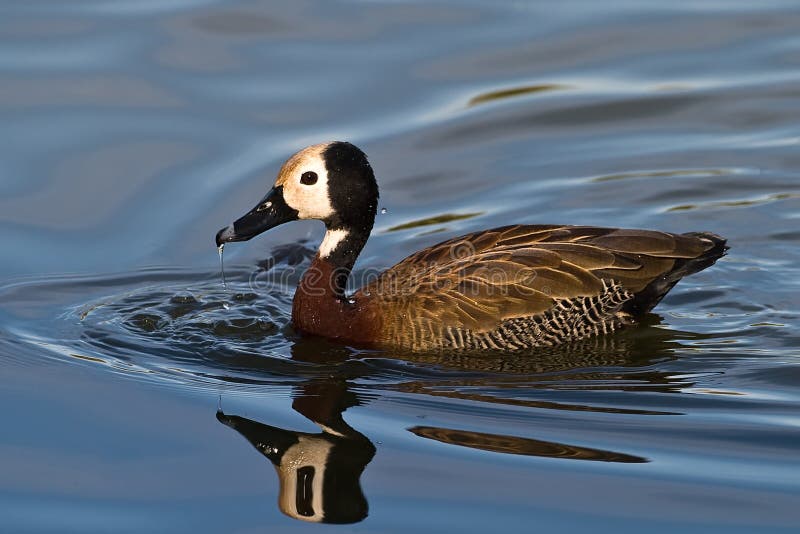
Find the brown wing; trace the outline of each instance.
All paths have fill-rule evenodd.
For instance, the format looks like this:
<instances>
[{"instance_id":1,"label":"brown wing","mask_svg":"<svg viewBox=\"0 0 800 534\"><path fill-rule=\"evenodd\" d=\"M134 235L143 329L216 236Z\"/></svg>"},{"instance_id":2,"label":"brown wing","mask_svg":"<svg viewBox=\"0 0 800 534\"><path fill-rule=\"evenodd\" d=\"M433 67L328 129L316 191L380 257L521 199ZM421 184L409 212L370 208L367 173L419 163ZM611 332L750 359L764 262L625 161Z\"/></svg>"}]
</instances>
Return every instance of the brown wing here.
<instances>
[{"instance_id":1,"label":"brown wing","mask_svg":"<svg viewBox=\"0 0 800 534\"><path fill-rule=\"evenodd\" d=\"M438 334L444 326L482 332L492 330L505 320L539 315L550 309L556 300L599 295L604 289L603 281L614 280L632 295L645 291L655 280L664 279L680 265L700 257L716 245L713 241L702 236L678 235L654 231L572 226L518 225L477 232L446 241L415 253L382 273L379 278L358 292L369 296L389 315L386 330L391 342L407 345ZM404 335L420 339L404 340Z\"/></svg>"}]
</instances>

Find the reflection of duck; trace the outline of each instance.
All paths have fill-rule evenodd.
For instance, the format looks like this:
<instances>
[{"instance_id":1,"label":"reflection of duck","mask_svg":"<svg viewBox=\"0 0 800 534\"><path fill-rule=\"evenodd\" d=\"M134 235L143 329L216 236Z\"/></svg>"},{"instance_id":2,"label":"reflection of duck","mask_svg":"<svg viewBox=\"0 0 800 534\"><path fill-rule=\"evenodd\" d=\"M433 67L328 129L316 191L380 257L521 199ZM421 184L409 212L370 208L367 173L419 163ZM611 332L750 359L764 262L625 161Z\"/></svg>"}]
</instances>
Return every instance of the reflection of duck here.
<instances>
[{"instance_id":1,"label":"reflection of duck","mask_svg":"<svg viewBox=\"0 0 800 534\"><path fill-rule=\"evenodd\" d=\"M711 233L673 234L642 230L626 230L580 226L518 225L468 234L419 251L378 276L348 298L344 293L349 274L373 227L378 198L378 185L364 153L350 143L336 142L311 146L292 156L281 168L275 186L250 212L217 233L216 244L246 240L282 223L299 219L322 219L328 229L317 255L302 279L294 298L292 320L301 331L359 345L386 346L413 350L468 349L514 350L555 345L613 331L636 320L655 306L681 278L710 266L726 252L725 240Z\"/></svg>"},{"instance_id":2,"label":"reflection of duck","mask_svg":"<svg viewBox=\"0 0 800 534\"><path fill-rule=\"evenodd\" d=\"M693 385L693 379L660 369L657 363L675 358L675 351L683 347L679 340L700 340L710 338L714 335L667 329L657 327L658 317L652 314L646 321L652 323L649 327L622 331L609 336L598 337L538 350L535 358L517 358L504 353L474 355L451 353L434 354L426 353L406 355L406 359L426 365L426 374L404 380L393 386L394 390L421 395L474 402L541 409L639 415L681 415L676 411L643 406L633 396L609 397L598 403L576 403L568 392L584 390L614 392L623 391L638 391L674 393ZM618 404L624 397L630 404Z\"/></svg>"},{"instance_id":3,"label":"reflection of duck","mask_svg":"<svg viewBox=\"0 0 800 534\"><path fill-rule=\"evenodd\" d=\"M367 517L368 505L360 484L360 476L377 451L368 438L348 425L342 418L343 411L359 403L359 399L348 389L347 382L340 378L313 379L301 387L293 403L293 408L320 426L323 432L314 434L283 429L218 411L217 419L241 434L274 465L279 479L279 509L290 517L306 521L332 523L355 523ZM648 459L625 453L517 436L423 426L417 426L407 429L414 435L448 444L482 450L487 452L574 460L626 463L645 463Z\"/></svg>"},{"instance_id":4,"label":"reflection of duck","mask_svg":"<svg viewBox=\"0 0 800 534\"><path fill-rule=\"evenodd\" d=\"M493 452L551 458L624 463L646 463L647 459L633 455L579 446L512 436L491 434L471 431L418 426L408 430L416 435L445 443Z\"/></svg>"},{"instance_id":5,"label":"reflection of duck","mask_svg":"<svg viewBox=\"0 0 800 534\"><path fill-rule=\"evenodd\" d=\"M221 410L217 414L218 420L236 430L273 463L279 478L279 509L290 517L307 521L331 523L352 523L365 519L369 507L360 486L360 475L375 453L375 447L368 439L345 423L341 415L344 409L357 403L354 395L348 392L342 381L312 383L303 387L301 395L292 403L295 409L319 425L324 432L313 434L282 429L237 416L226 415Z\"/></svg>"}]
</instances>

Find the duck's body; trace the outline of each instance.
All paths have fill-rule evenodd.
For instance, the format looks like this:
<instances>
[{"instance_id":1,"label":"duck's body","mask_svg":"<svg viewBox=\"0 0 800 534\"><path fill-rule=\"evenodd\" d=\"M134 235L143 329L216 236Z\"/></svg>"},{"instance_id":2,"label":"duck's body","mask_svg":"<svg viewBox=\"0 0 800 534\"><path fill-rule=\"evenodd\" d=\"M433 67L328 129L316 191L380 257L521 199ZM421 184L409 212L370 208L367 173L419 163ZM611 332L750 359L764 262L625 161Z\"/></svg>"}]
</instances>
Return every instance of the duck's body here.
<instances>
[{"instance_id":1,"label":"duck's body","mask_svg":"<svg viewBox=\"0 0 800 534\"><path fill-rule=\"evenodd\" d=\"M627 230L581 226L517 225L468 234L419 251L389 269L350 296L345 295L346 280L373 226L378 194L374 176L364 154L350 143L337 142L310 147L293 156L282 168L275 187L252 211L217 234L217 244L250 238L271 227L296 218L316 218L325 221L328 231L317 255L303 277L293 300L292 321L300 331L352 344L416 350L518 350L554 345L610 332L631 323L653 308L681 278L711 265L726 252L725 240L711 233L675 234L644 230Z\"/></svg>"}]
</instances>

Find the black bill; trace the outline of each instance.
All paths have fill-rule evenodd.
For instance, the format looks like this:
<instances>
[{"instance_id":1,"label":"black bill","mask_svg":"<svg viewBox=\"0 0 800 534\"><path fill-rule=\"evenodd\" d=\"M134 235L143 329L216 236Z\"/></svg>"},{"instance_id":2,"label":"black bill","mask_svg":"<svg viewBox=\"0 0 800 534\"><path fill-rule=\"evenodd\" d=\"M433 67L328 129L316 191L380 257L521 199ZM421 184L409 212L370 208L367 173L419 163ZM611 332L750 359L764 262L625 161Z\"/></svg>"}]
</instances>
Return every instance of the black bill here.
<instances>
[{"instance_id":1,"label":"black bill","mask_svg":"<svg viewBox=\"0 0 800 534\"><path fill-rule=\"evenodd\" d=\"M237 241L246 241L270 229L287 222L297 220L298 212L287 205L283 197L283 187L279 186L271 189L263 199L251 210L231 225L220 230L216 235L216 243L218 247L225 243Z\"/></svg>"}]
</instances>

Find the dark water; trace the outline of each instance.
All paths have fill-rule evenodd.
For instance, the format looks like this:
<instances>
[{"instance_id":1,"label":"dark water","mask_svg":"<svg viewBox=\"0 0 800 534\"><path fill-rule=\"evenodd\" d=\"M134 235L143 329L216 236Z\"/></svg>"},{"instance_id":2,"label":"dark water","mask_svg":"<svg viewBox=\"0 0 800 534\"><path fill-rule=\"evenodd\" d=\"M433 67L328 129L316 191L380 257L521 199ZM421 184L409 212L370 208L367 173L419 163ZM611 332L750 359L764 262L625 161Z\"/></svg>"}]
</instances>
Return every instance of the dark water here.
<instances>
[{"instance_id":1,"label":"dark water","mask_svg":"<svg viewBox=\"0 0 800 534\"><path fill-rule=\"evenodd\" d=\"M158 531L303 532L323 528L285 515L352 523L340 529L374 532L514 531L797 532L800 515L800 12L794 1L661 3L527 2L215 2L207 0L50 1L0 3L0 400L6 412L0 443L0 532L129 532ZM679 284L645 326L583 345L521 357L450 358L356 351L300 337L288 325L292 289L323 233L319 223L296 223L225 250L227 290L221 284L213 234L260 199L284 158L307 143L349 139L366 150L379 177L384 208L358 268L386 267L419 248L464 232L511 223L574 223L717 232L727 237L733 249L718 265ZM277 472L270 463L286 450Z\"/></svg>"}]
</instances>

